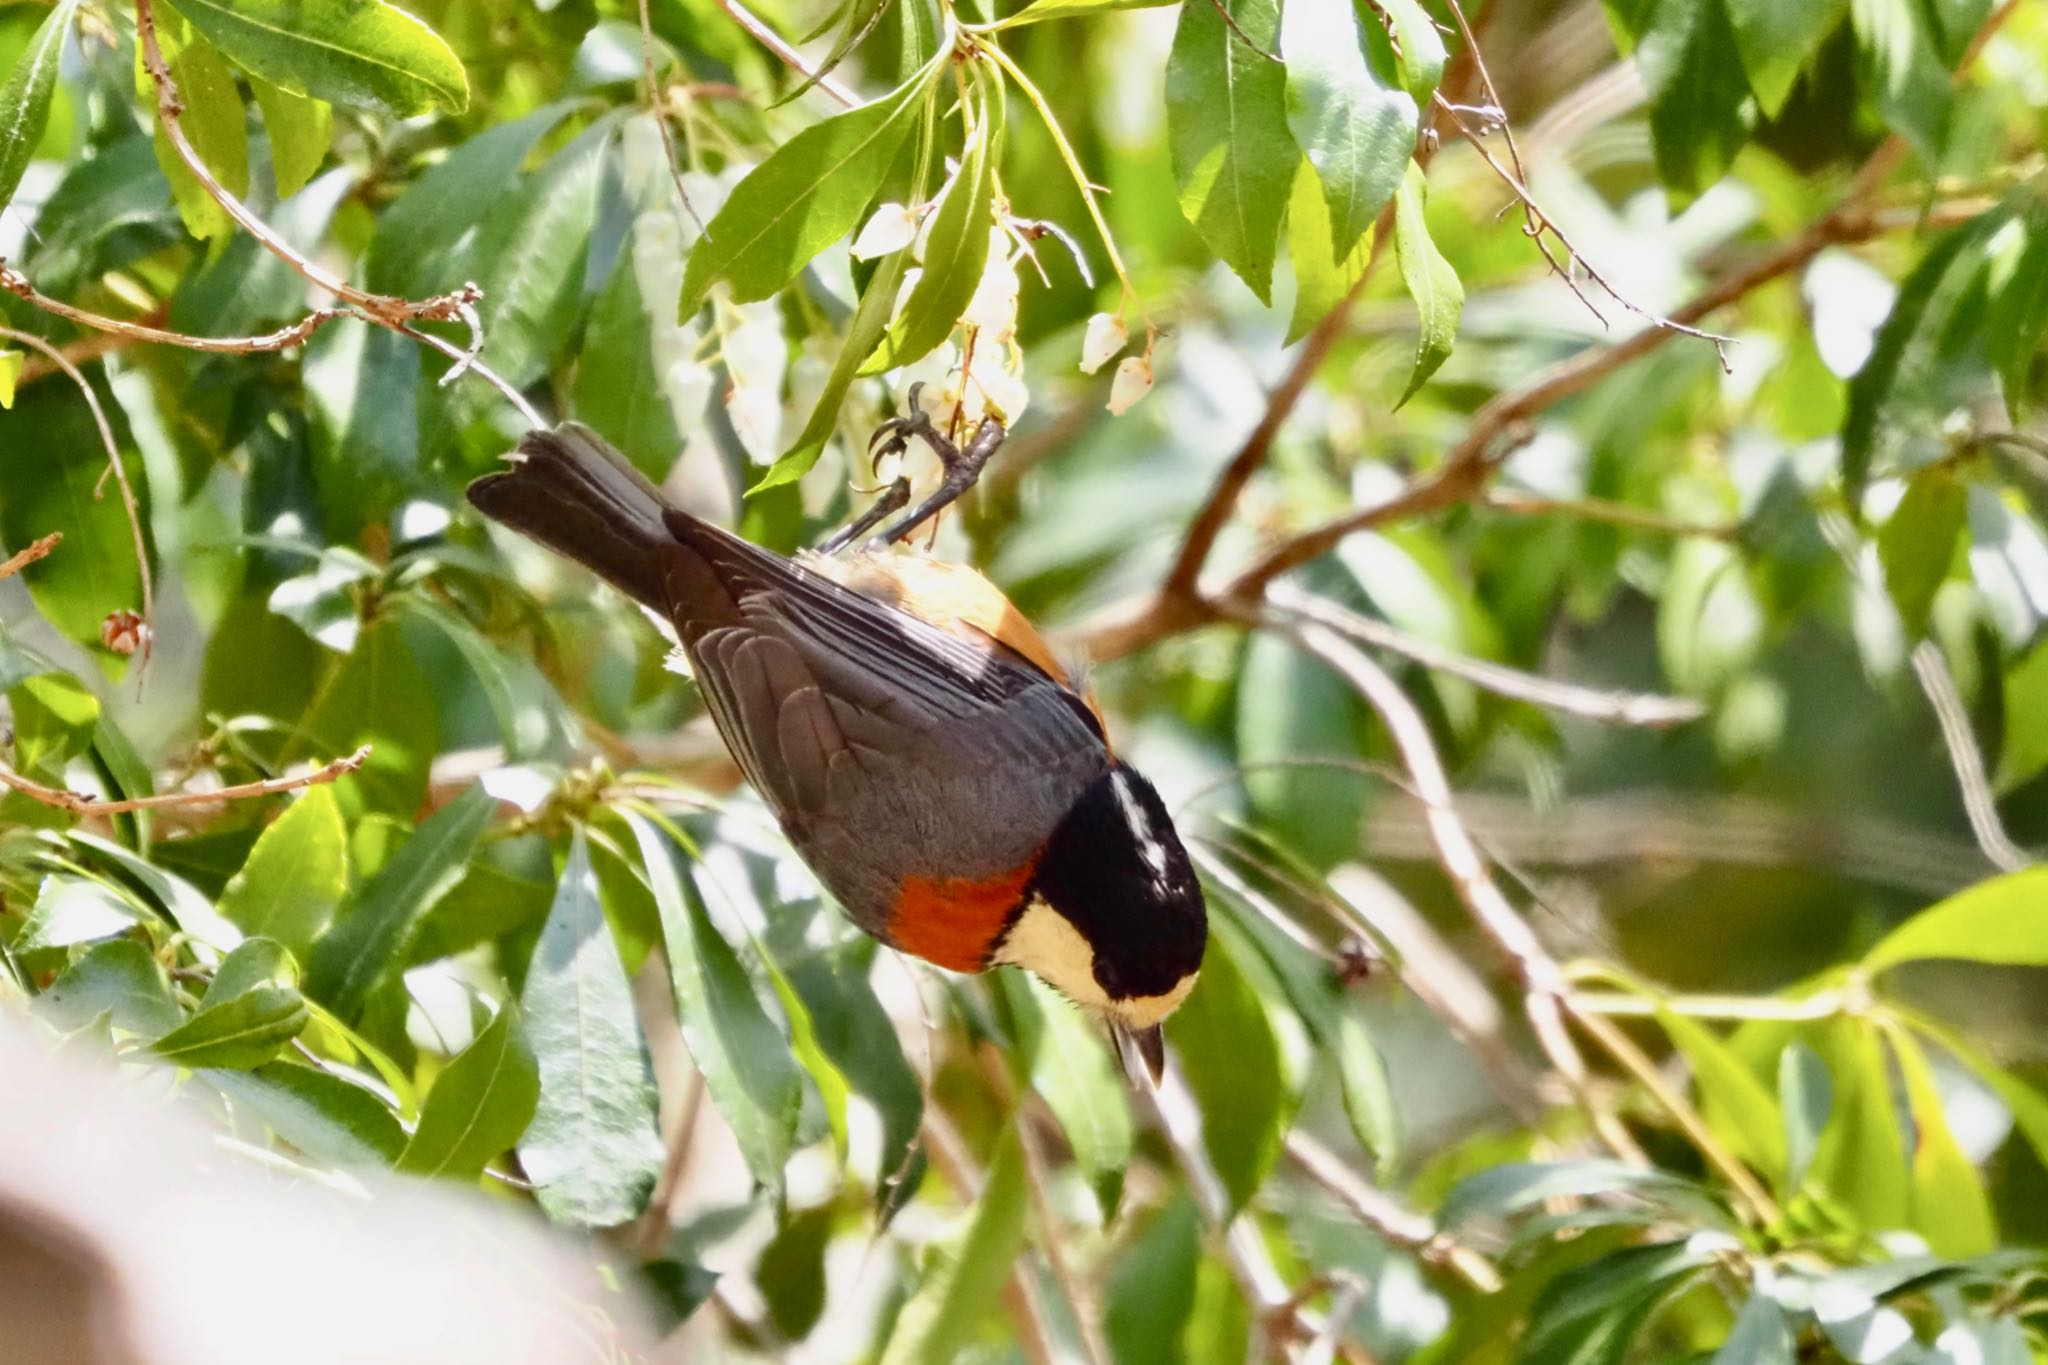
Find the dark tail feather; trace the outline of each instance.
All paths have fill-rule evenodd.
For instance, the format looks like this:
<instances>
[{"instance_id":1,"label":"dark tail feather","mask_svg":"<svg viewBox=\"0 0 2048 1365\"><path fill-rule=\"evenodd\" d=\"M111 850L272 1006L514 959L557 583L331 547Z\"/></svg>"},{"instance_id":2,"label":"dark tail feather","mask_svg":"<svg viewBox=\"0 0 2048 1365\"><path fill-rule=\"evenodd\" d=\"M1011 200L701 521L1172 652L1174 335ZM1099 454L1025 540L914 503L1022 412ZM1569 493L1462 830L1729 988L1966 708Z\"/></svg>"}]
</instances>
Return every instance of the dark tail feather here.
<instances>
[{"instance_id":1,"label":"dark tail feather","mask_svg":"<svg viewBox=\"0 0 2048 1365\"><path fill-rule=\"evenodd\" d=\"M552 431L534 429L521 439L510 469L479 478L468 487L468 498L483 513L590 569L638 601L668 617L676 610L678 560L685 558L664 519L670 508L654 484L600 437L579 423L563 423ZM689 566L703 572L701 562Z\"/></svg>"}]
</instances>

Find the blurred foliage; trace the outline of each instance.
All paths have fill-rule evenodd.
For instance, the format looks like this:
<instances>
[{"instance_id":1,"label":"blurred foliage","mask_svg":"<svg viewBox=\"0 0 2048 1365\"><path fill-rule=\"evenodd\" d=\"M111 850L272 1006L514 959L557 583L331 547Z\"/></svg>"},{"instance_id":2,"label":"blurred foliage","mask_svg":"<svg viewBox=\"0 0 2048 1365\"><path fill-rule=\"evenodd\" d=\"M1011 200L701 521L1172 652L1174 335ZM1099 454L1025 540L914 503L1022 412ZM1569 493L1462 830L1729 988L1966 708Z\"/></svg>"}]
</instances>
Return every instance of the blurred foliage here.
<instances>
[{"instance_id":1,"label":"blurred foliage","mask_svg":"<svg viewBox=\"0 0 2048 1365\"><path fill-rule=\"evenodd\" d=\"M309 1177L386 1167L520 1198L631 1262L701 1352L811 1359L1375 1360L2012 1362L2047 1358L2048 872L2021 866L2048 837L2048 366L2048 10L2008 0L1398 0L780 1L757 16L712 0L422 0L163 0L152 9L187 154L167 126L135 6L63 0L0 8L0 547L64 538L0 579L0 672L15 781L0 802L0 998ZM1098 1027L1032 980L958 978L897 959L841 920L735 778L655 631L576 571L479 524L459 496L525 424L465 360L460 308L301 320L332 301L308 271L417 303L477 285L478 363L540 412L591 423L687 505L790 550L853 512L869 433L921 383L940 417L1001 414L1012 442L940 540L1055 625L1141 615L1219 472L1242 449L1260 455L1205 568L1234 574L1289 537L1420 486L1451 494L1343 539L1286 585L1348 618L1421 713L1474 831L1562 976L1474 926L1377 704L1296 637L1201 618L1096 671L1115 732L1176 805L1207 877L1216 928L1200 986L1169 1026L1171 1084L1127 1083ZM37 801L20 783L121 801L305 776L367 744L363 766L297 790L105 813ZM1662 322L1697 295L1724 343ZM748 26L791 34L811 73L783 65ZM1571 1054L1539 1026L1561 998Z\"/></svg>"}]
</instances>

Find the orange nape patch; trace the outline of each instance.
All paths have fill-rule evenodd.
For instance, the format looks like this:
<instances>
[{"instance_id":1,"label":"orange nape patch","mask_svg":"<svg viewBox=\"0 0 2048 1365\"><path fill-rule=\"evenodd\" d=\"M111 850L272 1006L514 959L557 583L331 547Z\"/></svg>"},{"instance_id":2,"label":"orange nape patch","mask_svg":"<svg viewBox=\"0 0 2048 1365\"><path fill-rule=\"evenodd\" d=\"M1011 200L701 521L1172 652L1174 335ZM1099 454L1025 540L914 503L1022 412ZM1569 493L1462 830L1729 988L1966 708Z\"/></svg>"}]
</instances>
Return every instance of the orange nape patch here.
<instances>
[{"instance_id":1,"label":"orange nape patch","mask_svg":"<svg viewBox=\"0 0 2048 1365\"><path fill-rule=\"evenodd\" d=\"M888 920L889 940L898 948L949 969L966 973L984 970L1011 910L1019 903L1035 869L1035 860L1016 872L981 881L967 878L906 877Z\"/></svg>"}]
</instances>

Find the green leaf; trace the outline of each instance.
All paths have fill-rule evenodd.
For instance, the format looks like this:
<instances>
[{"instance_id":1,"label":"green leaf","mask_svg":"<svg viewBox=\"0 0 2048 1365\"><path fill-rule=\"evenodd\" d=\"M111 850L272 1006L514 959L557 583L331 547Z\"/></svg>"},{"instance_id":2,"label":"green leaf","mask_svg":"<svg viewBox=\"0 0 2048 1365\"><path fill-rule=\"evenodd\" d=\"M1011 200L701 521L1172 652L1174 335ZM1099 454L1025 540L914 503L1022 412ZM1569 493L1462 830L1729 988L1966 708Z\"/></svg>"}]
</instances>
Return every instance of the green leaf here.
<instances>
[{"instance_id":1,"label":"green leaf","mask_svg":"<svg viewBox=\"0 0 2048 1365\"><path fill-rule=\"evenodd\" d=\"M19 379L25 367L27 355L17 350L0 349L0 410L8 410L13 407ZM4 202L4 197L0 197L0 202Z\"/></svg>"},{"instance_id":2,"label":"green leaf","mask_svg":"<svg viewBox=\"0 0 2048 1365\"><path fill-rule=\"evenodd\" d=\"M1997 1229L1984 1180L1960 1147L1949 1124L1940 1090L1924 1051L1906 1028L1886 1030L1902 1077L1915 1132L1912 1156L1912 1222L1936 1255L1961 1258L1990 1252L1998 1243Z\"/></svg>"},{"instance_id":3,"label":"green leaf","mask_svg":"<svg viewBox=\"0 0 2048 1365\"><path fill-rule=\"evenodd\" d=\"M1998 233L1989 244L1993 253L1989 276L1989 308L1984 334L1987 349L2001 379L2008 414L2016 425L2021 419L2030 371L2048 333L2048 204L2036 194L2014 226Z\"/></svg>"},{"instance_id":4,"label":"green leaf","mask_svg":"<svg viewBox=\"0 0 2048 1365\"><path fill-rule=\"evenodd\" d=\"M1439 1212L1439 1223L1449 1231L1478 1219L1511 1217L1558 1198L1580 1198L1625 1192L1676 1204L1705 1205L1712 1201L1703 1187L1670 1173L1604 1158L1538 1163L1512 1163L1489 1168L1460 1181L1447 1195Z\"/></svg>"},{"instance_id":5,"label":"green leaf","mask_svg":"<svg viewBox=\"0 0 2048 1365\"><path fill-rule=\"evenodd\" d=\"M81 682L64 673L44 673L26 679L7 693L14 733L13 759L16 770L62 785L66 764L87 750L102 715L98 700Z\"/></svg>"},{"instance_id":6,"label":"green leaf","mask_svg":"<svg viewBox=\"0 0 2048 1365\"><path fill-rule=\"evenodd\" d=\"M348 1168L389 1168L406 1143L405 1134L395 1114L369 1089L312 1067L276 1061L251 1071L214 1069L200 1072L201 1078L233 1103L240 1105L296 1150L321 1163Z\"/></svg>"},{"instance_id":7,"label":"green leaf","mask_svg":"<svg viewBox=\"0 0 2048 1365\"><path fill-rule=\"evenodd\" d=\"M287 761L327 762L368 743L373 749L362 769L337 781L336 794L344 810L353 814L365 809L408 819L425 797L429 764L438 747L438 724L432 707L419 704L431 691L397 620L384 617L365 627L351 652L329 673L284 753Z\"/></svg>"},{"instance_id":8,"label":"green leaf","mask_svg":"<svg viewBox=\"0 0 2048 1365\"><path fill-rule=\"evenodd\" d=\"M1177 1192L1151 1216L1118 1253L1107 1277L1101 1329L1118 1365L1170 1365L1189 1358L1182 1339L1195 1308L1202 1233L1199 1214L1187 1195Z\"/></svg>"},{"instance_id":9,"label":"green leaf","mask_svg":"<svg viewBox=\"0 0 2048 1365\"><path fill-rule=\"evenodd\" d=\"M1375 5L1390 21L1399 46L1398 61L1403 85L1419 106L1428 104L1440 81L1447 57L1444 40L1435 23L1418 0L1374 0Z\"/></svg>"},{"instance_id":10,"label":"green leaf","mask_svg":"<svg viewBox=\"0 0 2048 1365\"><path fill-rule=\"evenodd\" d=\"M517 1004L507 999L470 1045L441 1071L425 1099L417 1126L396 1161L397 1169L416 1175L471 1181L478 1179L489 1162L517 1144L535 1116L541 1091L535 1057L522 1032Z\"/></svg>"},{"instance_id":11,"label":"green leaf","mask_svg":"<svg viewBox=\"0 0 2048 1365\"><path fill-rule=\"evenodd\" d=\"M1688 201L1721 177L1747 138L1756 111L1723 0L1656 0L1656 8L1637 46L1636 60L1650 95L1650 118L1656 163L1661 178L1675 196Z\"/></svg>"},{"instance_id":12,"label":"green leaf","mask_svg":"<svg viewBox=\"0 0 2048 1365\"><path fill-rule=\"evenodd\" d=\"M1289 0L1281 12L1279 38L1285 69L1287 123L1320 180L1329 216L1333 261L1347 257L1401 183L1415 146L1419 114L1414 97L1382 80L1366 59L1356 12L1351 0ZM1363 38L1386 40L1376 21Z\"/></svg>"},{"instance_id":13,"label":"green leaf","mask_svg":"<svg viewBox=\"0 0 2048 1365\"><path fill-rule=\"evenodd\" d=\"M804 129L768 157L741 181L692 249L685 270L678 312L685 318L697 310L714 282L725 280L741 303L768 298L784 287L811 258L850 231L913 126L939 67L936 63L920 71L887 96Z\"/></svg>"},{"instance_id":14,"label":"green leaf","mask_svg":"<svg viewBox=\"0 0 2048 1365\"><path fill-rule=\"evenodd\" d=\"M1799 1358L1794 1339L1783 1308L1768 1293L1756 1292L1749 1298L1738 1315L1731 1331L1713 1357L1710 1365L1796 1365Z\"/></svg>"},{"instance_id":15,"label":"green leaf","mask_svg":"<svg viewBox=\"0 0 2048 1365\"><path fill-rule=\"evenodd\" d=\"M881 1365L948 1365L961 1357L1008 1279L1023 1244L1028 1195L1022 1157L1014 1131L1005 1129L961 1247L925 1273L921 1287L903 1309L881 1357Z\"/></svg>"},{"instance_id":16,"label":"green leaf","mask_svg":"<svg viewBox=\"0 0 2048 1365\"><path fill-rule=\"evenodd\" d=\"M1005 29L1019 27L1052 19L1066 18L1124 10L1157 7L1169 4L1174 0L1033 0L1025 8L1001 21L997 27Z\"/></svg>"},{"instance_id":17,"label":"green leaf","mask_svg":"<svg viewBox=\"0 0 2048 1365\"><path fill-rule=\"evenodd\" d=\"M600 433L657 483L668 476L682 450L684 438L672 407L654 342L655 310L644 296L635 263L637 224L593 309L577 364L573 403L576 417ZM668 323L668 299L659 301L660 322Z\"/></svg>"},{"instance_id":18,"label":"green leaf","mask_svg":"<svg viewBox=\"0 0 2048 1365\"><path fill-rule=\"evenodd\" d=\"M1270 52L1280 25L1276 0L1204 0L1183 5L1165 74L1169 141L1181 210L1210 249L1244 280L1261 302L1267 302L1291 178L1301 155L1288 124L1285 69L1237 37L1222 10L1253 43Z\"/></svg>"},{"instance_id":19,"label":"green leaf","mask_svg":"<svg viewBox=\"0 0 2048 1365\"><path fill-rule=\"evenodd\" d=\"M1223 941L1212 937L1196 987L1165 1026L1202 1113L1204 1143L1234 1209L1241 1208L1258 1188L1280 1154L1288 1113L1280 1045L1263 1005Z\"/></svg>"},{"instance_id":20,"label":"green leaf","mask_svg":"<svg viewBox=\"0 0 2048 1365\"><path fill-rule=\"evenodd\" d=\"M1781 1190L1788 1198L1797 1193L1811 1170L1821 1137L1831 1117L1834 1103L1833 1085L1824 1060L1805 1044L1794 1039L1780 1053L1778 1072L1778 1096L1783 1125L1786 1168Z\"/></svg>"},{"instance_id":21,"label":"green leaf","mask_svg":"<svg viewBox=\"0 0 2048 1365\"><path fill-rule=\"evenodd\" d=\"M2039 775L2048 765L2048 642L2043 643L2008 668L2003 683L2005 720L1996 784L2001 792L2010 791Z\"/></svg>"},{"instance_id":22,"label":"green leaf","mask_svg":"<svg viewBox=\"0 0 2048 1365\"><path fill-rule=\"evenodd\" d=\"M277 196L287 199L305 186L323 163L333 141L332 107L324 101L298 94L253 76L249 84L262 113L268 139Z\"/></svg>"},{"instance_id":23,"label":"green leaf","mask_svg":"<svg viewBox=\"0 0 2048 1365\"><path fill-rule=\"evenodd\" d=\"M1931 336L1942 331L1957 302L1983 270L1982 246L2006 217L2002 210L1992 210L1937 238L1904 283L1865 363L1848 384L1848 404L1841 435L1842 475L1852 507L1857 501L1883 443L1887 451L1902 429L1895 393L1912 391L1912 373L1927 362Z\"/></svg>"},{"instance_id":24,"label":"green leaf","mask_svg":"<svg viewBox=\"0 0 2048 1365\"><path fill-rule=\"evenodd\" d=\"M1239 679L1236 717L1238 758L1248 768L1244 787L1261 825L1284 837L1290 848L1320 868L1355 855L1370 789L1356 775L1331 768L1302 767L1294 759L1357 755L1369 741L1354 693L1329 668L1273 633L1257 633L1248 642Z\"/></svg>"},{"instance_id":25,"label":"green leaf","mask_svg":"<svg viewBox=\"0 0 2048 1365\"><path fill-rule=\"evenodd\" d=\"M1298 164L1289 198L1287 225L1289 255L1296 281L1295 303L1285 342L1290 345L1302 338L1348 296L1364 274L1374 239L1369 231L1340 262L1336 259L1327 204L1312 166L1304 157Z\"/></svg>"},{"instance_id":26,"label":"green leaf","mask_svg":"<svg viewBox=\"0 0 2048 1365\"><path fill-rule=\"evenodd\" d=\"M1398 1158L1401 1126L1384 1060L1362 1022L1348 1010L1338 1017L1334 1046L1344 1110L1355 1138L1363 1149L1385 1168Z\"/></svg>"},{"instance_id":27,"label":"green leaf","mask_svg":"<svg viewBox=\"0 0 2048 1365\"><path fill-rule=\"evenodd\" d=\"M290 92L340 104L376 106L398 116L422 115L437 107L456 115L468 108L469 90L462 64L445 42L419 18L381 0L171 0L180 13L246 70Z\"/></svg>"},{"instance_id":28,"label":"green leaf","mask_svg":"<svg viewBox=\"0 0 2048 1365\"><path fill-rule=\"evenodd\" d=\"M1850 13L1857 46L1859 86L1876 92L1877 103L1888 124L1910 142L1925 165L1938 166L1946 138L1953 96L1949 74L1938 49L1926 6L1914 0L1850 0Z\"/></svg>"},{"instance_id":29,"label":"green leaf","mask_svg":"<svg viewBox=\"0 0 2048 1365\"><path fill-rule=\"evenodd\" d=\"M878 1163L878 1193L885 1213L915 1192L916 1156L923 1111L923 1087L904 1055L895 1029L868 979L875 948L867 939L852 939L829 954L810 954L785 966L789 980L802 998L820 1049L855 1092L868 1101L880 1115L882 1131Z\"/></svg>"},{"instance_id":30,"label":"green leaf","mask_svg":"<svg viewBox=\"0 0 2048 1365\"><path fill-rule=\"evenodd\" d=\"M1776 1102L1762 1081L1712 1032L1693 1019L1659 1008L1658 1021L1692 1070L1703 1113L1711 1129L1739 1158L1770 1180L1782 1182L1786 1166L1784 1131Z\"/></svg>"},{"instance_id":31,"label":"green leaf","mask_svg":"<svg viewBox=\"0 0 2048 1365\"><path fill-rule=\"evenodd\" d=\"M248 938L234 948L218 965L204 995L204 1008L215 1008L257 988L270 985L297 986L297 969L289 952L278 942L265 938Z\"/></svg>"},{"instance_id":32,"label":"green leaf","mask_svg":"<svg viewBox=\"0 0 2048 1365\"><path fill-rule=\"evenodd\" d=\"M60 57L80 0L60 0L43 19L0 88L0 209L6 208L43 137L55 91ZM12 380L8 380L0 407L12 406Z\"/></svg>"},{"instance_id":33,"label":"green leaf","mask_svg":"<svg viewBox=\"0 0 2048 1365\"><path fill-rule=\"evenodd\" d=\"M280 985L260 985L239 993L221 1005L207 1005L191 1018L157 1040L152 1047L161 1059L188 1068L253 1069L273 1060L282 1048L305 1029L309 1016L306 1002L297 989Z\"/></svg>"},{"instance_id":34,"label":"green leaf","mask_svg":"<svg viewBox=\"0 0 2048 1365\"><path fill-rule=\"evenodd\" d=\"M402 965L404 951L417 925L431 905L459 881L465 866L496 809L496 802L477 784L431 816L357 892L332 928L315 944L308 962L307 992L347 1021L356 1018L372 988L389 972Z\"/></svg>"},{"instance_id":35,"label":"green leaf","mask_svg":"<svg viewBox=\"0 0 2048 1365\"><path fill-rule=\"evenodd\" d=\"M1836 1099L1832 1119L1822 1135L1812 1170L1816 1179L1868 1232L1876 1233L1906 1226L1910 1203L1910 1177L1885 1058L1872 1029L1862 1021L1847 1018L1830 1021L1823 1030L1821 1051L1833 1081Z\"/></svg>"},{"instance_id":36,"label":"green leaf","mask_svg":"<svg viewBox=\"0 0 2048 1365\"><path fill-rule=\"evenodd\" d=\"M1411 160L1396 195L1395 240L1397 259L1406 288L1417 307L1419 332L1416 359L1407 385L1395 406L1400 407L1433 375L1454 348L1464 300L1463 284L1447 259L1440 253L1428 231L1425 210L1427 187L1420 167Z\"/></svg>"},{"instance_id":37,"label":"green leaf","mask_svg":"<svg viewBox=\"0 0 2048 1365\"><path fill-rule=\"evenodd\" d=\"M865 368L872 373L918 359L945 341L973 298L989 257L990 234L995 228L990 209L1003 140L1004 103L1000 81L984 78L975 83L980 93L977 127L961 159L959 169L936 211L923 256L922 271L903 306L900 321L879 353Z\"/></svg>"},{"instance_id":38,"label":"green leaf","mask_svg":"<svg viewBox=\"0 0 2048 1365\"><path fill-rule=\"evenodd\" d=\"M767 1302L769 1319L783 1342L799 1342L817 1325L826 1305L825 1253L835 1219L833 1206L827 1204L795 1213L786 1220L760 1256L754 1278Z\"/></svg>"},{"instance_id":39,"label":"green leaf","mask_svg":"<svg viewBox=\"0 0 2048 1365\"><path fill-rule=\"evenodd\" d=\"M1069 1001L1028 973L1010 972L1003 983L1018 1022L1032 1086L1058 1120L1081 1171L1095 1193L1105 1222L1114 1219L1135 1140L1125 1086L1099 1033Z\"/></svg>"},{"instance_id":40,"label":"green leaf","mask_svg":"<svg viewBox=\"0 0 2048 1365\"><path fill-rule=\"evenodd\" d=\"M518 1147L521 1165L535 1185L537 1200L553 1220L595 1228L617 1226L641 1213L652 1193L663 1161L654 1082L629 983L604 917L583 831L576 830L554 903L527 972L521 1001L538 1071L539 1099L534 1118Z\"/></svg>"},{"instance_id":41,"label":"green leaf","mask_svg":"<svg viewBox=\"0 0 2048 1365\"><path fill-rule=\"evenodd\" d=\"M1946 467L1935 465L1921 468L1908 483L1906 491L1877 538L1887 589L1911 638L1923 637L1935 594L1953 566L1967 516L1967 492Z\"/></svg>"},{"instance_id":42,"label":"green leaf","mask_svg":"<svg viewBox=\"0 0 2048 1365\"><path fill-rule=\"evenodd\" d=\"M79 1029L105 1013L115 1027L144 1038L154 1038L177 1026L184 1017L173 997L169 979L161 963L142 943L130 937L94 945L75 961L36 999L36 1008L65 1030Z\"/></svg>"},{"instance_id":43,"label":"green leaf","mask_svg":"<svg viewBox=\"0 0 2048 1365\"><path fill-rule=\"evenodd\" d=\"M347 873L347 832L330 786L309 787L258 837L242 867L222 893L218 911L246 933L275 939L303 959L343 898Z\"/></svg>"},{"instance_id":44,"label":"green leaf","mask_svg":"<svg viewBox=\"0 0 2048 1365\"><path fill-rule=\"evenodd\" d=\"M2048 1166L2048 1095L1992 1062L1965 1040L1937 1022L1923 1015L1906 1011L1905 1017L1914 1029L1941 1047L1994 1091L2012 1116L2015 1129L2033 1150L2038 1160Z\"/></svg>"},{"instance_id":45,"label":"green leaf","mask_svg":"<svg viewBox=\"0 0 2048 1365\"><path fill-rule=\"evenodd\" d=\"M1774 118L1780 113L1801 71L1828 33L1834 29L1846 8L1846 0L1726 0L1727 12L1741 62L1764 115Z\"/></svg>"},{"instance_id":46,"label":"green leaf","mask_svg":"<svg viewBox=\"0 0 2048 1365\"><path fill-rule=\"evenodd\" d=\"M0 543L16 549L54 531L65 537L57 550L18 576L42 614L69 639L100 651L100 625L110 611L141 609L140 577L131 530L118 495L95 496L109 463L91 412L75 386L49 382L24 390L6 421L9 449L38 452L37 459L0 458ZM99 374L89 370L87 375L111 421L139 502L145 531L149 524L150 504L140 466L128 444L119 413Z\"/></svg>"},{"instance_id":47,"label":"green leaf","mask_svg":"<svg viewBox=\"0 0 2048 1365\"><path fill-rule=\"evenodd\" d=\"M839 353L805 427L796 440L750 491L750 495L796 481L812 468L836 430L846 394L863 365L887 333L908 264L909 252L896 252L881 260L863 291Z\"/></svg>"},{"instance_id":48,"label":"green leaf","mask_svg":"<svg viewBox=\"0 0 2048 1365\"><path fill-rule=\"evenodd\" d=\"M145 918L144 912L108 884L92 878L65 873L52 873L41 880L33 903L10 946L18 952L69 947L123 934Z\"/></svg>"},{"instance_id":49,"label":"green leaf","mask_svg":"<svg viewBox=\"0 0 2048 1365\"><path fill-rule=\"evenodd\" d=\"M780 1031L764 1011L735 952L713 926L692 879L677 864L671 843L647 816L630 812L624 816L634 835L659 911L682 1035L715 1106L730 1127L757 1182L778 1190L791 1149L802 1097L802 1080Z\"/></svg>"},{"instance_id":50,"label":"green leaf","mask_svg":"<svg viewBox=\"0 0 2048 1365\"><path fill-rule=\"evenodd\" d=\"M1862 971L1877 973L1904 962L1929 959L1954 959L2001 965L2048 966L2048 867L2032 867L1983 881L1913 916L1880 941L1862 960Z\"/></svg>"},{"instance_id":51,"label":"green leaf","mask_svg":"<svg viewBox=\"0 0 2048 1365\"><path fill-rule=\"evenodd\" d=\"M1625 1248L1568 1270L1544 1286L1533 1305L1517 1359L1525 1365L1618 1365L1627 1358L1629 1342L1657 1305L1691 1283L1700 1269L1711 1262L1711 1251L1696 1238L1683 1241Z\"/></svg>"},{"instance_id":52,"label":"green leaf","mask_svg":"<svg viewBox=\"0 0 2048 1365\"><path fill-rule=\"evenodd\" d=\"M248 151L244 104L232 70L213 45L189 32L171 13L158 13L160 46L177 89L182 110L178 122L188 142L219 185L237 199L246 195L248 186ZM174 148L160 121L155 134L155 156L173 191L173 197L188 231L199 239L227 237L237 231L233 221ZM137 46L137 85L147 107L156 107L156 85L142 65L142 50Z\"/></svg>"}]
</instances>

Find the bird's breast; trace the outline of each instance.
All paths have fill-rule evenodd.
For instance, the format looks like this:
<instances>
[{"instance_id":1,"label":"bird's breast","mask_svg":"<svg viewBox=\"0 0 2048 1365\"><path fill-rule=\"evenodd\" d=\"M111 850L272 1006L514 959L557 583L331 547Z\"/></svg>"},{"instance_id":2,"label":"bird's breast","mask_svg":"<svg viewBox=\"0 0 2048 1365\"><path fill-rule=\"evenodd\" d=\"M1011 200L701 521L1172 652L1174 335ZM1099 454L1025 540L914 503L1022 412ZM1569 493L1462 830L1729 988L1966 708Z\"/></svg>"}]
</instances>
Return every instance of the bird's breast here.
<instances>
[{"instance_id":1,"label":"bird's breast","mask_svg":"<svg viewBox=\"0 0 2048 1365\"><path fill-rule=\"evenodd\" d=\"M1013 912L1020 906L1035 870L1034 858L1013 871L986 878L909 876L903 879L888 918L888 938L897 947L946 968L962 972L979 972L988 966L994 948Z\"/></svg>"}]
</instances>

